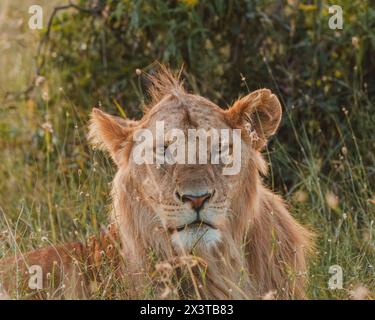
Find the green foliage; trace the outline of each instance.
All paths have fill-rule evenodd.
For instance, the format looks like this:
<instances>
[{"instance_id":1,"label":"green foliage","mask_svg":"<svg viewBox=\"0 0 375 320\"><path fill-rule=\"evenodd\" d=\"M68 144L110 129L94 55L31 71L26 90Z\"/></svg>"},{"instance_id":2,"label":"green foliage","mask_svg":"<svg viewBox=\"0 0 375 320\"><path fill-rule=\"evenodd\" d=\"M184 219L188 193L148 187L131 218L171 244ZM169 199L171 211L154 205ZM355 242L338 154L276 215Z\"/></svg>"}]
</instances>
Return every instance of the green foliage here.
<instances>
[{"instance_id":1,"label":"green foliage","mask_svg":"<svg viewBox=\"0 0 375 320\"><path fill-rule=\"evenodd\" d=\"M314 108L322 113L341 110L340 105L352 102L353 91L361 90L357 95L359 100L368 91L373 94L375 89L370 85L371 75L375 67L373 52L375 48L374 29L375 10L365 1L343 1L345 16L345 29L336 31L328 29L328 5L318 4L307 8L301 5L282 5L282 1L202 1L198 2L153 0L149 1L97 1L81 0L80 5L93 11L80 11L60 15L53 22L50 50L52 65L58 67L68 81L72 96L79 99L82 90L92 98L82 102L87 103L96 98L110 101L110 97L115 97L122 102L137 109L143 98L136 95L137 87L136 68L148 68L151 62L157 60L178 67L184 64L187 71L193 76L190 86L224 106L246 90L241 81L241 74L246 77L250 89L266 86L279 90L289 105L293 104L297 108ZM193 7L185 3L197 3ZM366 83L366 92L362 92Z\"/></svg>"},{"instance_id":2,"label":"green foliage","mask_svg":"<svg viewBox=\"0 0 375 320\"><path fill-rule=\"evenodd\" d=\"M187 84L192 90L210 98L224 108L239 95L261 87L269 87L280 96L291 119L285 118L280 136L285 143L295 145L295 138L290 133L292 126L291 120L297 123L304 122L307 135L319 140L320 147L329 149L340 139L336 127L346 123L342 111L343 106L351 113L367 113L373 105L369 100L375 93L373 74L375 70L375 10L365 1L343 1L345 26L343 30L330 30L328 26L328 5L319 1L312 5L302 5L297 1L286 4L280 1L158 1L97 1L81 0L80 6L89 10L78 10L57 16L53 23L49 51L50 57L45 73L56 67L63 77L69 97L78 104L89 109L100 100L106 107L115 112L114 100L124 107L128 116L139 117L144 101L145 81L136 75L137 68L152 72L152 61L158 60L178 69L182 64L189 75Z\"/></svg>"}]
</instances>

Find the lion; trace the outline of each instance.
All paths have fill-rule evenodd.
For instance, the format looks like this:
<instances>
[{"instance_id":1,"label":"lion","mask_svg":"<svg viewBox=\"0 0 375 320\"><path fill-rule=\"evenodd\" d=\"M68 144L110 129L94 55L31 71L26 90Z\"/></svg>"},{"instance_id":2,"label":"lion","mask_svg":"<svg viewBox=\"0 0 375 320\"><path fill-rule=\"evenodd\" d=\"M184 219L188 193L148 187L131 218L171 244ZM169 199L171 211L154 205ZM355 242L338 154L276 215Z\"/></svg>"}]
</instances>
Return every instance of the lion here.
<instances>
[{"instance_id":1,"label":"lion","mask_svg":"<svg viewBox=\"0 0 375 320\"><path fill-rule=\"evenodd\" d=\"M86 242L82 243L77 241L58 245L53 245L29 252L15 254L15 257L10 257L0 260L0 300L12 296L20 297L28 299L86 299L91 296L92 287L90 289L91 283L102 282L103 280L101 275L105 269L109 269L118 276L123 263L121 255L118 253L120 249L116 225L110 224L100 232L99 236L91 236ZM41 274L40 287L31 286L38 284L32 280L30 285L30 281L36 273L35 266L40 267Z\"/></svg>"},{"instance_id":2,"label":"lion","mask_svg":"<svg viewBox=\"0 0 375 320\"><path fill-rule=\"evenodd\" d=\"M140 121L125 119L110 115L97 108L92 109L88 138L94 145L107 152L117 167L111 194L113 208L110 221L115 225L121 247L121 275L129 278L136 296L149 285L155 262L164 263L190 257L196 261L176 271L178 295L184 298L225 299L259 299L270 293L280 299L304 299L307 280L307 262L313 247L313 233L296 221L289 212L282 198L266 187L261 178L267 174L267 165L262 153L269 139L277 132L282 116L282 109L278 98L268 89L259 89L237 100L231 107L224 109L205 98L188 92L184 87L179 74L175 74L163 66L160 72L153 76L148 76L152 84L150 91L151 101ZM137 163L132 155L136 146L135 134L144 128L156 135L156 122L164 122L167 129L178 129L185 133L190 129L218 129L239 130L241 134L240 171L232 175L223 175L224 163L180 164ZM91 251L84 248L79 250L81 260ZM166 139L161 147L166 150L172 141ZM208 158L212 157L210 148L207 152Z\"/></svg>"}]
</instances>

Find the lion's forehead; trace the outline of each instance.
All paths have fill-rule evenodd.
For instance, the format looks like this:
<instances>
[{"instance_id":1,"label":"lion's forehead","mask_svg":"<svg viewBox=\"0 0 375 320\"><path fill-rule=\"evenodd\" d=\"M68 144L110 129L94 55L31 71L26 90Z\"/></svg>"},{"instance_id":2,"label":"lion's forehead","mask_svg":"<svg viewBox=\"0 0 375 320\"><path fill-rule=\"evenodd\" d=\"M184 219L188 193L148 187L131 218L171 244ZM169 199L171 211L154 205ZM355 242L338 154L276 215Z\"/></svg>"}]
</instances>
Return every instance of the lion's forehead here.
<instances>
[{"instance_id":1,"label":"lion's forehead","mask_svg":"<svg viewBox=\"0 0 375 320\"><path fill-rule=\"evenodd\" d=\"M208 130L213 128L218 129L230 128L219 108L212 105L202 103L188 104L190 103L182 104L176 103L158 107L153 114L148 123L148 128L155 131L157 122L161 123L162 122L166 131L174 129L180 129L184 130L189 129L201 129Z\"/></svg>"}]
</instances>

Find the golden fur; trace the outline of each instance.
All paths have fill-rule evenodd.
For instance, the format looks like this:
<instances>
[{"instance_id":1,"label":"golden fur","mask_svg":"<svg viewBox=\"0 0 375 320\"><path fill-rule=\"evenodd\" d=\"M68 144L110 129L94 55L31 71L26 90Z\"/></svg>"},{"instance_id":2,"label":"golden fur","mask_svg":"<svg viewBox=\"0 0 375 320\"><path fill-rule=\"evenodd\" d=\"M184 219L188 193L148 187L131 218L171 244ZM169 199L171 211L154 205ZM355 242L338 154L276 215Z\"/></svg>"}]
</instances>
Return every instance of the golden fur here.
<instances>
[{"instance_id":1,"label":"golden fur","mask_svg":"<svg viewBox=\"0 0 375 320\"><path fill-rule=\"evenodd\" d=\"M181 271L177 271L179 280L176 284L180 297L194 297L223 299L236 298L257 299L271 291L276 291L276 297L281 299L304 298L307 270L306 259L312 247L311 234L291 216L281 198L266 188L262 183L261 176L266 174L266 164L261 153L269 137L275 133L281 120L281 106L276 96L267 89L260 89L238 100L231 108L224 110L203 97L186 92L178 78L162 66L162 72L150 78L153 84L151 91L152 102L140 121L126 120L111 116L97 109L92 112L89 137L93 143L108 151L118 168L113 182L112 197L113 203L112 222L117 226L122 247L121 253L125 262L124 272L132 281L136 295L140 294L150 282L150 278L156 258L157 263L172 261L177 258L193 255L204 261L196 266L188 266L188 277L181 277ZM220 165L179 165L162 166L134 164L131 154L134 145L133 138L134 131L143 127L153 130L156 121L164 121L167 127L185 130L189 128L242 129L241 172L236 176L222 176ZM220 240L214 239L212 245L208 244L211 238L200 242L192 248L175 244L171 239L179 239L176 230L180 224L187 224L193 213L187 205L176 198L176 194L194 192L197 190L208 190L212 196L202 211L202 216L210 221L220 235Z\"/></svg>"},{"instance_id":2,"label":"golden fur","mask_svg":"<svg viewBox=\"0 0 375 320\"><path fill-rule=\"evenodd\" d=\"M100 233L99 237L91 236L86 243L74 242L61 245L51 246L29 252L25 254L16 254L15 256L0 260L0 298L8 292L15 297L22 296L23 298L42 299L80 298L81 299L89 297L91 283L96 282L101 282L101 272L105 268L109 268L119 275L122 258L118 253L120 248L118 238L117 230L114 225L110 225ZM30 277L29 272L29 268L36 265L41 267L43 277L42 284L43 290L30 289L28 284Z\"/></svg>"}]
</instances>

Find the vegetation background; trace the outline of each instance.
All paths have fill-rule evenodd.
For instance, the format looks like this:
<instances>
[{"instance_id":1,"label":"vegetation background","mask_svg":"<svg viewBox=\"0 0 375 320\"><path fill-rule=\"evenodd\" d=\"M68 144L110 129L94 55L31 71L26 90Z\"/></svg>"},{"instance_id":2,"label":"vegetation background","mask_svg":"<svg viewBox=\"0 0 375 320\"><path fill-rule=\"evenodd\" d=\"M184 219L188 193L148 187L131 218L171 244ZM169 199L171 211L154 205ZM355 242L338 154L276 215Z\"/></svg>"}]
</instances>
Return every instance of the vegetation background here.
<instances>
[{"instance_id":1,"label":"vegetation background","mask_svg":"<svg viewBox=\"0 0 375 320\"><path fill-rule=\"evenodd\" d=\"M122 0L38 1L43 9L43 30L31 30L28 26L30 0L1 0L0 8L0 256L12 255L54 243L85 239L107 223L110 184L115 168L105 155L89 149L86 139L88 115L92 107L100 103L105 111L129 117L140 117L147 98L147 82L140 72L153 72L156 60L177 68L184 64L187 87L225 108L239 96L262 87L269 87L280 97L284 110L284 118L278 134L270 143L265 153L271 168L268 185L286 198L295 217L315 230L318 236L317 252L310 271L309 296L316 299L339 298L355 298L375 291L375 195L374 190L375 172L374 135L375 113L375 7L373 2L364 0L338 0L334 2L343 7L344 25L342 30L331 30L328 26L328 2L321 0L302 1L234 0ZM337 264L343 268L344 286L342 290L328 290L329 267ZM95 298L121 298L121 290L103 290L99 288Z\"/></svg>"}]
</instances>

